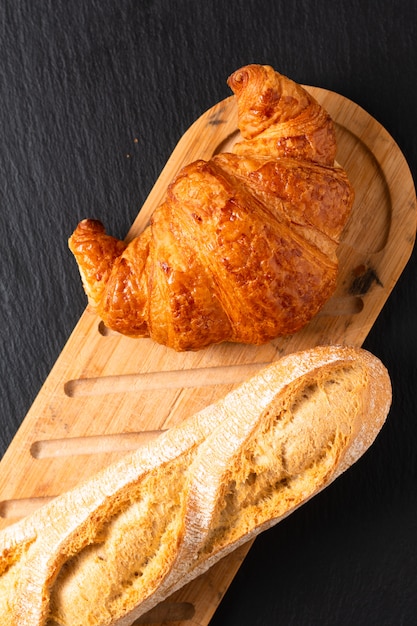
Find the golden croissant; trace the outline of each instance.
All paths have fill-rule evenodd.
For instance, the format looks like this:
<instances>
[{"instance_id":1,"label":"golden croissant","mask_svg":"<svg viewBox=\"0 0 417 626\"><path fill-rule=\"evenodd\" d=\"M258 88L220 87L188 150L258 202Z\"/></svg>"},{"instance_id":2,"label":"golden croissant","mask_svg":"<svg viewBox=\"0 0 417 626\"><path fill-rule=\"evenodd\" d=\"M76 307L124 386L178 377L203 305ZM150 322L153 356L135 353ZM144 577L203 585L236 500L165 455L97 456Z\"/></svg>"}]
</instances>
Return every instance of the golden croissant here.
<instances>
[{"instance_id":1,"label":"golden croissant","mask_svg":"<svg viewBox=\"0 0 417 626\"><path fill-rule=\"evenodd\" d=\"M68 242L77 261L89 303L109 328L132 337L149 337L176 350L196 350L224 341L260 344L298 331L314 317L335 290L338 271L337 248L352 207L354 193L345 171L335 164L336 144L334 125L329 115L303 87L267 66L249 65L234 72L227 81L237 100L238 124L241 137L230 152L218 154L208 161L199 160L184 167L168 187L164 201L153 213L149 226L128 244L108 235L100 221L89 219L81 221Z\"/></svg>"}]
</instances>

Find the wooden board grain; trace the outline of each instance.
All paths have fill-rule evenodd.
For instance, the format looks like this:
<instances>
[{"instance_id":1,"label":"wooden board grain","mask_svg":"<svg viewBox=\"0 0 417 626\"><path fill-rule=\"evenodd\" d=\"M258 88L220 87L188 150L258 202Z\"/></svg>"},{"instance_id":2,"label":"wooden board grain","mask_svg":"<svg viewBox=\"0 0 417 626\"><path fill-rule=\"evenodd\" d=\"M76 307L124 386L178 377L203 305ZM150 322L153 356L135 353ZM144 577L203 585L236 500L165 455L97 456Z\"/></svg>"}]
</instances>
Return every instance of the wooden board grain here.
<instances>
[{"instance_id":1,"label":"wooden board grain","mask_svg":"<svg viewBox=\"0 0 417 626\"><path fill-rule=\"evenodd\" d=\"M176 353L147 339L131 339L109 332L95 315L86 310L83 314L0 464L0 528L7 526L56 495L72 487L148 439L219 398L264 365L285 354L319 344L340 343L358 346L362 344L405 266L414 246L417 212L414 186L407 163L398 147L384 128L356 104L337 94L322 89L307 87L335 119L338 141L338 160L348 173L356 192L354 208L340 247L340 274L336 293L323 310L305 329L293 336L276 340L264 346L248 346L224 343L194 353ZM214 154L228 149L238 137L235 98L230 97L210 109L195 122L179 142L128 234L128 240L142 231L154 209L163 199L167 185L182 166L198 158L208 159ZM136 623L163 623L206 626L250 547L246 546L228 557L155 610L153 615Z\"/></svg>"}]
</instances>

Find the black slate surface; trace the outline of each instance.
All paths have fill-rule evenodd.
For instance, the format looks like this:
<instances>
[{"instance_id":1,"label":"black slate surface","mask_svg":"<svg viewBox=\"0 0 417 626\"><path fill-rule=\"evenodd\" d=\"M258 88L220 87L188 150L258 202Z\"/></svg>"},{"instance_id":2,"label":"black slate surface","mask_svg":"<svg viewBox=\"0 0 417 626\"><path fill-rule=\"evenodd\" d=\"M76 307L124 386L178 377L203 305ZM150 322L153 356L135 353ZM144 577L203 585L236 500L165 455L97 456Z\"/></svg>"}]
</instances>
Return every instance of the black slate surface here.
<instances>
[{"instance_id":1,"label":"black slate surface","mask_svg":"<svg viewBox=\"0 0 417 626\"><path fill-rule=\"evenodd\" d=\"M220 0L54 0L2 0L0 7L0 356L0 455L4 453L84 309L86 301L66 241L78 221L87 215L101 218L113 234L124 237L180 136L200 114L229 93L225 78L234 70L249 62L267 63L300 82L335 90L358 103L386 127L402 149L416 181L417 109L417 4L413 1L238 0L226 3ZM393 379L394 399L389 419L373 448L346 475L287 520L259 537L212 621L213 626L336 626L410 626L417 623L417 435L416 368L417 256L413 256L364 345L385 362Z\"/></svg>"}]
</instances>

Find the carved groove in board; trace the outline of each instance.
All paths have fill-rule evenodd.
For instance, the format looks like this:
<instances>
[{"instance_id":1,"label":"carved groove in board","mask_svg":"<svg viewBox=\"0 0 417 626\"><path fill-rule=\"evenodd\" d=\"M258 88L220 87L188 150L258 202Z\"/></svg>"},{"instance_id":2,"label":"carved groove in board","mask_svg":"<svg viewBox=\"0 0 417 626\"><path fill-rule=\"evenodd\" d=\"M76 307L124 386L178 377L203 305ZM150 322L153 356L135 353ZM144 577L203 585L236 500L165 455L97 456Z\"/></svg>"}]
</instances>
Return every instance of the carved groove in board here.
<instances>
[{"instance_id":1,"label":"carved groove in board","mask_svg":"<svg viewBox=\"0 0 417 626\"><path fill-rule=\"evenodd\" d=\"M141 624L159 624L167 622L171 622L181 620L191 620L195 613L195 608L193 604L189 602L173 602L168 600L162 602L145 614L133 622L131 626L138 626Z\"/></svg>"},{"instance_id":2,"label":"carved groove in board","mask_svg":"<svg viewBox=\"0 0 417 626\"><path fill-rule=\"evenodd\" d=\"M53 499L53 496L50 497L46 496L35 497L15 499L11 499L0 502L0 518L7 519L17 519L25 517Z\"/></svg>"},{"instance_id":3,"label":"carved groove in board","mask_svg":"<svg viewBox=\"0 0 417 626\"><path fill-rule=\"evenodd\" d=\"M191 369L159 371L144 373L73 379L68 381L64 385L64 392L68 397L95 396L109 393L113 394L117 393L138 392L160 389L174 389L209 386L242 382L269 364L264 362L228 366L197 368Z\"/></svg>"},{"instance_id":4,"label":"carved groove in board","mask_svg":"<svg viewBox=\"0 0 417 626\"><path fill-rule=\"evenodd\" d=\"M30 453L34 459L53 458L68 456L83 455L88 455L100 453L121 452L135 450L142 445L158 437L163 431L159 430L149 430L151 431L122 433L114 434L80 437L44 440L40 440L33 442L30 448Z\"/></svg>"},{"instance_id":5,"label":"carved groove in board","mask_svg":"<svg viewBox=\"0 0 417 626\"><path fill-rule=\"evenodd\" d=\"M334 317L354 315L358 314L362 311L364 304L362 298L358 296L344 296L342 297L335 297L330 299L317 314L317 317L324 316Z\"/></svg>"}]
</instances>

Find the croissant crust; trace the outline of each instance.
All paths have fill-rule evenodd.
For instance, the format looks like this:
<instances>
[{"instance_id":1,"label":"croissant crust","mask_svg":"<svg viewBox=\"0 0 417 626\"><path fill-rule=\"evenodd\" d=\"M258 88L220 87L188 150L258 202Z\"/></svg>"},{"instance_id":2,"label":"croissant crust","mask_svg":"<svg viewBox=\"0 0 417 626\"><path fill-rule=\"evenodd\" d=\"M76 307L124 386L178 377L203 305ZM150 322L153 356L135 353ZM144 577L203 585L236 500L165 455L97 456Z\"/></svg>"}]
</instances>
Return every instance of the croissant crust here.
<instances>
[{"instance_id":1,"label":"croissant crust","mask_svg":"<svg viewBox=\"0 0 417 626\"><path fill-rule=\"evenodd\" d=\"M176 350L195 350L223 341L260 344L282 335L293 334L306 325L335 291L338 269L336 251L353 202L354 193L345 171L335 164L336 142L333 122L325 110L299 85L267 66L249 65L235 72L227 81L236 96L241 139L230 152L219 154L208 161L199 160L184 167L168 187L164 201L153 213L149 226L128 244L109 236L100 222L90 219L81 221L68 242L76 258L90 305L109 328L133 337L149 337Z\"/></svg>"}]
</instances>

